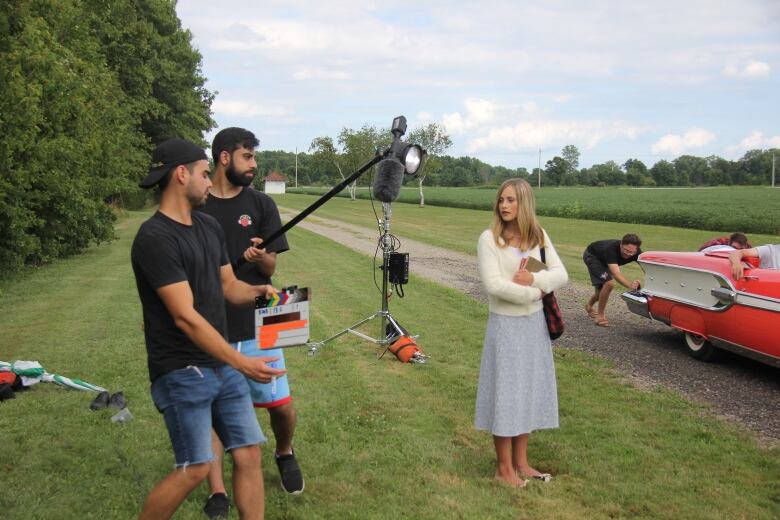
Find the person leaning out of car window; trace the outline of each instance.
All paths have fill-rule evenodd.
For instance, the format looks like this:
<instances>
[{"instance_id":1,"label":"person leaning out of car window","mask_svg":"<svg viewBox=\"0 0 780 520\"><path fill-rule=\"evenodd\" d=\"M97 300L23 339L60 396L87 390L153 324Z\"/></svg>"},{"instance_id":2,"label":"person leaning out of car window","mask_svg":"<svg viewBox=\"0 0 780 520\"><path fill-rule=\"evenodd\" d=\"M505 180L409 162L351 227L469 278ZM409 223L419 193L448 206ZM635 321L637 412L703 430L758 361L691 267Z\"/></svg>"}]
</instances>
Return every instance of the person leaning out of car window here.
<instances>
[{"instance_id":1,"label":"person leaning out of car window","mask_svg":"<svg viewBox=\"0 0 780 520\"><path fill-rule=\"evenodd\" d=\"M758 257L759 261L759 268L774 269L780 268L780 244L769 244L747 249L737 250L730 253L729 257L732 267L732 273L735 280L742 278L744 269L742 259L752 257Z\"/></svg>"},{"instance_id":2,"label":"person leaning out of car window","mask_svg":"<svg viewBox=\"0 0 780 520\"><path fill-rule=\"evenodd\" d=\"M707 252L721 250L739 250L752 248L752 246L749 242L747 237L744 233L736 232L728 236L717 237L706 242L701 245L698 250L700 252Z\"/></svg>"}]
</instances>

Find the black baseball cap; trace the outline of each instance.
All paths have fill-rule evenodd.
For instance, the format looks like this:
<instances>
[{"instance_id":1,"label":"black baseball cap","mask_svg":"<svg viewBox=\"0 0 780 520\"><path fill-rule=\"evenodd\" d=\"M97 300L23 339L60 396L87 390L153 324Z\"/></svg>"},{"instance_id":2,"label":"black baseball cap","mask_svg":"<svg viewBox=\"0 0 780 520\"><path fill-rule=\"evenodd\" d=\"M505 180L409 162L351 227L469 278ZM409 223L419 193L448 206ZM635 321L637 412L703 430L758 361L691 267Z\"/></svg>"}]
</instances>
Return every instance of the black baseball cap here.
<instances>
[{"instance_id":1,"label":"black baseball cap","mask_svg":"<svg viewBox=\"0 0 780 520\"><path fill-rule=\"evenodd\" d=\"M148 176L139 183L140 187L146 189L151 188L157 184L171 169L179 165L192 163L201 160L208 160L204 150L197 145L185 139L177 138L171 138L158 145L152 153L152 163Z\"/></svg>"}]
</instances>

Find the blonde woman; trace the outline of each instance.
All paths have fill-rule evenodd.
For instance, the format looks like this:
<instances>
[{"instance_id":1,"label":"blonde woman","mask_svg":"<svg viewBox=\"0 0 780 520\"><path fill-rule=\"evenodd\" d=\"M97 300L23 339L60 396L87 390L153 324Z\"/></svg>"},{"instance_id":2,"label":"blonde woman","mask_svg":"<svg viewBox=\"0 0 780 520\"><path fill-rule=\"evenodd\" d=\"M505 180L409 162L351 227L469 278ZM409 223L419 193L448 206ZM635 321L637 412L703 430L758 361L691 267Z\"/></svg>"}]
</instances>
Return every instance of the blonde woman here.
<instances>
[{"instance_id":1,"label":"blonde woman","mask_svg":"<svg viewBox=\"0 0 780 520\"><path fill-rule=\"evenodd\" d=\"M489 299L489 314L483 348L476 403L475 427L492 432L497 459L495 479L522 488L530 477L548 482L551 476L532 467L527 458L529 435L532 431L558 427L557 387L550 340L542 310L541 297L567 284L568 275L549 237L539 224L535 212L535 199L530 185L522 179L511 179L504 182L498 190L491 228L484 231L478 240L478 261L480 276ZM524 268L531 258L541 260L541 247L544 247L546 268L535 273Z\"/></svg>"}]
</instances>

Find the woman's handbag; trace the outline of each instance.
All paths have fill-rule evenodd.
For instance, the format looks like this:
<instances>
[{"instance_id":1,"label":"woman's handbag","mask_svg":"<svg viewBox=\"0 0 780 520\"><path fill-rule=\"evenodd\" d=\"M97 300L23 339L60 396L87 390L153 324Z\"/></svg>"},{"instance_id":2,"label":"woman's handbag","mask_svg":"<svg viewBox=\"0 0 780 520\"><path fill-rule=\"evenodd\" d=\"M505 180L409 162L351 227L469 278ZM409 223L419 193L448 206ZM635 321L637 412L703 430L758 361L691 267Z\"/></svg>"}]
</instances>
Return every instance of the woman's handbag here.
<instances>
[{"instance_id":1,"label":"woman's handbag","mask_svg":"<svg viewBox=\"0 0 780 520\"><path fill-rule=\"evenodd\" d=\"M557 300L553 292L550 292L543 297L542 300L544 314L548 330L551 340L554 340L560 337L564 331L564 322L561 311L558 305ZM545 250L543 246L540 250L541 258L542 262L545 263Z\"/></svg>"}]
</instances>

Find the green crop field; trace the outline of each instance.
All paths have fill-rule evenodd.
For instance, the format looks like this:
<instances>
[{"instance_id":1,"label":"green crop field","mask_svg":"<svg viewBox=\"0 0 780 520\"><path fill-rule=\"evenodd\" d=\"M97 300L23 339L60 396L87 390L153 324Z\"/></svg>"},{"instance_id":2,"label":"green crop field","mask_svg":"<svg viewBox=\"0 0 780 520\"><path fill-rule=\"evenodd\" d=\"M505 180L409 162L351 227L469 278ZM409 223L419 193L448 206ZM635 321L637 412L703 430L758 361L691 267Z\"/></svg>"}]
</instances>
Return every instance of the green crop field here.
<instances>
[{"instance_id":1,"label":"green crop field","mask_svg":"<svg viewBox=\"0 0 780 520\"><path fill-rule=\"evenodd\" d=\"M538 214L546 216L640 224L651 224L693 229L739 231L772 235L780 234L780 190L767 187L719 187L715 188L657 188L653 189L619 188L549 188L535 189ZM455 207L473 209L490 209L495 197L496 188L430 188L424 188L426 205ZM408 186L402 190L398 202L415 203L419 202L419 190ZM327 188L299 188L293 192L316 194L324 193ZM362 198L368 198L368 189L360 189L357 195ZM346 189L340 196L348 196Z\"/></svg>"}]
</instances>

